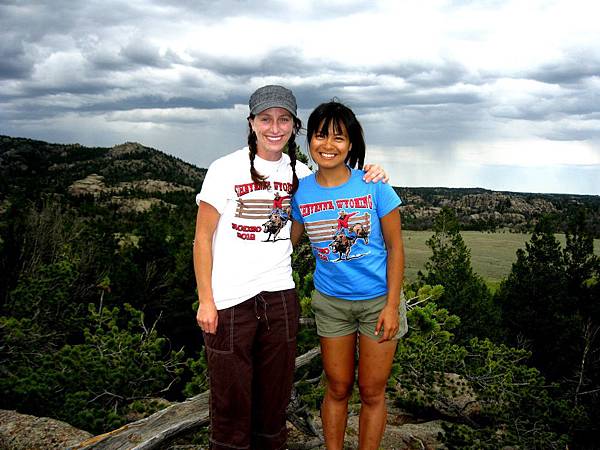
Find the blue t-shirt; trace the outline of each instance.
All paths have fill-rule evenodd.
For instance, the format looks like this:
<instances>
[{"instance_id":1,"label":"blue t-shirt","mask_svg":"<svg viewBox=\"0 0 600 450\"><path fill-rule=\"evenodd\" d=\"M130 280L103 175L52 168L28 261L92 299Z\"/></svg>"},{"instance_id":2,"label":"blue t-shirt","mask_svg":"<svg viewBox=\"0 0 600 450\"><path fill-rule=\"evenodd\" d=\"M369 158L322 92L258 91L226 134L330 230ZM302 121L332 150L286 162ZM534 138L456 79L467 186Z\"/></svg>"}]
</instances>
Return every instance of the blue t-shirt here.
<instances>
[{"instance_id":1,"label":"blue t-shirt","mask_svg":"<svg viewBox=\"0 0 600 450\"><path fill-rule=\"evenodd\" d=\"M365 300L387 294L387 252L380 225L380 218L386 215L401 204L401 200L390 185L383 183L366 183L362 180L363 172L359 170L352 170L350 179L344 184L334 187L322 187L316 181L315 175L311 175L300 180L298 191L294 194L292 202L292 219L303 224L310 240L316 260L316 270L314 276L315 289L325 294L348 300Z\"/></svg>"}]
</instances>

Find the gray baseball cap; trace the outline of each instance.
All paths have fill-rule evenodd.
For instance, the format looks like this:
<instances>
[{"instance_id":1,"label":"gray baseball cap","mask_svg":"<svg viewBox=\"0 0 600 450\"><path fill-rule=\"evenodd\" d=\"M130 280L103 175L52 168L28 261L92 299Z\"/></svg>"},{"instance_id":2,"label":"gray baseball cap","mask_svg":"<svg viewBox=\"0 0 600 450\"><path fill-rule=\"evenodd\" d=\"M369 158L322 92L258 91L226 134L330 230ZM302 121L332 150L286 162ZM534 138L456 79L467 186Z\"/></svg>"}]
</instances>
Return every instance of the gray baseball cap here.
<instances>
[{"instance_id":1,"label":"gray baseball cap","mask_svg":"<svg viewBox=\"0 0 600 450\"><path fill-rule=\"evenodd\" d=\"M250 114L255 115L260 113L269 108L277 107L286 109L288 111L295 117L297 117L297 106L296 99L291 90L279 85L266 85L256 90L251 96L249 102Z\"/></svg>"}]
</instances>

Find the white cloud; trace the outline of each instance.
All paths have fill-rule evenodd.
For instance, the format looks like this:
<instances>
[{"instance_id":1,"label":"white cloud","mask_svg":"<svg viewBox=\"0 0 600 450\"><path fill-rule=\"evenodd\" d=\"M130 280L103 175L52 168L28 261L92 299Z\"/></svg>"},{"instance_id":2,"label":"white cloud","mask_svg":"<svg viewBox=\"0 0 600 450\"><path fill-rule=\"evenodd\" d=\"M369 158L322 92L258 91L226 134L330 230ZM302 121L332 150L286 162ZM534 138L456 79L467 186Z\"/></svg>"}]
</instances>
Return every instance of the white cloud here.
<instances>
[{"instance_id":1,"label":"white cloud","mask_svg":"<svg viewBox=\"0 0 600 450\"><path fill-rule=\"evenodd\" d=\"M201 110L193 108L175 108L167 109L163 108L139 109L124 111L117 111L106 114L106 120L110 122L120 122L152 124L180 123L193 124L197 124L204 122L238 121L242 122L248 113L246 105L235 105L233 109L223 109Z\"/></svg>"}]
</instances>

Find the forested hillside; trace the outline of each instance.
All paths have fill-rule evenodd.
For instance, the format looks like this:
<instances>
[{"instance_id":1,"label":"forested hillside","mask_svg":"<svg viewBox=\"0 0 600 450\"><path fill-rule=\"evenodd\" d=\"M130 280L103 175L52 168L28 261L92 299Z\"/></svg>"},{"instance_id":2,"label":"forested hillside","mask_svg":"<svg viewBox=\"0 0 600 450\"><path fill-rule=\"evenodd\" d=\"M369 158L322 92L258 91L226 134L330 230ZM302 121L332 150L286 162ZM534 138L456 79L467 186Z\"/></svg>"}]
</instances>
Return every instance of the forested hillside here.
<instances>
[{"instance_id":1,"label":"forested hillside","mask_svg":"<svg viewBox=\"0 0 600 450\"><path fill-rule=\"evenodd\" d=\"M596 238L600 237L600 197L563 194L548 194L500 192L477 188L395 188L404 201L403 214L404 225L408 229L431 229L435 219L444 206L453 209L456 213L462 229L467 230L492 231L506 229L516 232L531 232L542 216L551 217L556 232L564 232L568 226L569 218L575 210L585 209L587 225Z\"/></svg>"},{"instance_id":2,"label":"forested hillside","mask_svg":"<svg viewBox=\"0 0 600 450\"><path fill-rule=\"evenodd\" d=\"M88 148L2 136L0 140L0 408L56 418L98 435L158 410L166 404L206 391L207 383L201 336L194 320L196 296L191 256L196 212L195 193L200 189L205 171L153 149L132 142L111 148ZM455 448L595 448L599 439L600 406L600 263L593 253L593 237L597 236L599 197L501 193L479 190L414 189L398 188L405 202L401 212L407 227L431 229L428 246L432 254L415 282L404 287L409 303L409 334L400 341L387 396L391 409L385 448L421 448L425 446ZM534 234L524 249L518 251L510 273L494 294L471 266L470 253L459 231L480 226L488 231L498 227L530 230ZM306 242L294 251L293 268L304 316L310 318L313 260ZM319 359L297 372L299 398L315 416L324 391ZM305 326L300 332L298 354L318 345L314 329ZM558 229L566 233L566 244L562 247L553 235ZM202 431L186 440L201 445L205 436Z\"/></svg>"}]
</instances>

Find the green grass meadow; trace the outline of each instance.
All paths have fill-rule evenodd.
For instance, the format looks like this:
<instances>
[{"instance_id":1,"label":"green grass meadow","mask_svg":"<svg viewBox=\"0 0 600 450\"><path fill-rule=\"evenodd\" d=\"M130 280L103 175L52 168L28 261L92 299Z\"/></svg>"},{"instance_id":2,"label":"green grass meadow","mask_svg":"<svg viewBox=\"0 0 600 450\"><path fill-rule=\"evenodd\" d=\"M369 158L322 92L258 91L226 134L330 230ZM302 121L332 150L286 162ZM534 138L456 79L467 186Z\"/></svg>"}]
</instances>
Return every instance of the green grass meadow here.
<instances>
[{"instance_id":1,"label":"green grass meadow","mask_svg":"<svg viewBox=\"0 0 600 450\"><path fill-rule=\"evenodd\" d=\"M531 234L500 232L494 233L471 231L462 231L461 234L466 244L471 249L471 260L474 271L483 277L491 289L495 289L503 278L510 272L512 264L516 259L516 252L518 248L525 248L525 243L530 240ZM418 270L423 270L425 263L431 255L431 251L425 242L432 236L433 231L415 231L403 230L403 236L405 252L405 277L407 281L415 281ZM600 240L596 239L594 243L594 253L600 255ZM564 245L566 236L558 234L557 239Z\"/></svg>"}]
</instances>

